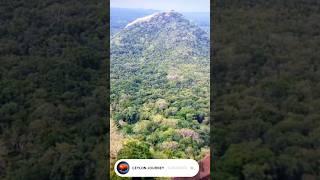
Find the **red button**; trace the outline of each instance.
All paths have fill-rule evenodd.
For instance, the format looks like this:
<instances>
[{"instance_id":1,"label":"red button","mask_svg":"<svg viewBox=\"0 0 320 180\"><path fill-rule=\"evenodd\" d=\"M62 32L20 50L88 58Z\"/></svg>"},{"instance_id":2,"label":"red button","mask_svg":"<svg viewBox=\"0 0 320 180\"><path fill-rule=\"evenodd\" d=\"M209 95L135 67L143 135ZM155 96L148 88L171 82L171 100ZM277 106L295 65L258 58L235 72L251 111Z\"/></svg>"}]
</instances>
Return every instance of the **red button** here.
<instances>
[{"instance_id":1,"label":"red button","mask_svg":"<svg viewBox=\"0 0 320 180\"><path fill-rule=\"evenodd\" d=\"M121 171L126 171L128 169L128 165L126 164L121 164L120 163L119 168Z\"/></svg>"}]
</instances>

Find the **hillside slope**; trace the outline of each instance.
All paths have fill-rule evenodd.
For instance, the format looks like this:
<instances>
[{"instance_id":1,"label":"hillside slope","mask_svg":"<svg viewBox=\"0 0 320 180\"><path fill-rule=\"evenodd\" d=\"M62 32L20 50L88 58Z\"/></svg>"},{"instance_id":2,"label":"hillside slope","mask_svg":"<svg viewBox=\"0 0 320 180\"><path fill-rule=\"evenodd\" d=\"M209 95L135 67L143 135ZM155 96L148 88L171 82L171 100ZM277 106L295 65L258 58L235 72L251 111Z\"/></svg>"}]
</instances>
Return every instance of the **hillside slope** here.
<instances>
[{"instance_id":1,"label":"hillside slope","mask_svg":"<svg viewBox=\"0 0 320 180\"><path fill-rule=\"evenodd\" d=\"M168 12L162 12L153 14L145 17L139 18L129 24L121 31L112 38L111 43L111 55L115 55L112 57L117 57L117 54L132 56L148 59L154 57L163 59L178 60L182 58L185 60L194 57L208 57L209 53L208 49L209 43L209 38L206 32L190 22L190 21L184 18L182 14L172 11Z\"/></svg>"},{"instance_id":2,"label":"hillside slope","mask_svg":"<svg viewBox=\"0 0 320 180\"><path fill-rule=\"evenodd\" d=\"M154 158L193 158L199 160L209 151L209 48L208 34L204 31L184 18L180 13L171 11L153 14L136 20L130 23L111 40L111 107L113 111L111 115L119 130L127 138L118 154L118 158L139 158L143 157ZM133 147L141 151L132 152Z\"/></svg>"}]
</instances>

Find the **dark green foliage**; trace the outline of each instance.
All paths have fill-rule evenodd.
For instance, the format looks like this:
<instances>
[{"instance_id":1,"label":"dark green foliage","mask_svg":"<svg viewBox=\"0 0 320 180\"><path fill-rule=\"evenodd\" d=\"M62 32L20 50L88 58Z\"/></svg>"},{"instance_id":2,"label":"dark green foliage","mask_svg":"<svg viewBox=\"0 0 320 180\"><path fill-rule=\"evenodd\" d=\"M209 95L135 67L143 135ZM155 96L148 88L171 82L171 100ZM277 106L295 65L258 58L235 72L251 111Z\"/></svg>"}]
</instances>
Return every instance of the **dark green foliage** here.
<instances>
[{"instance_id":1,"label":"dark green foliage","mask_svg":"<svg viewBox=\"0 0 320 180\"><path fill-rule=\"evenodd\" d=\"M106 99L106 55L107 49L105 45L109 37L106 31L107 13L106 8L102 1L86 1L82 0L62 1L40 0L33 1L3 0L0 6L0 98L0 179L105 179L107 161L104 155L106 151L106 140L105 136L107 132L105 115Z\"/></svg>"},{"instance_id":2,"label":"dark green foliage","mask_svg":"<svg viewBox=\"0 0 320 180\"><path fill-rule=\"evenodd\" d=\"M209 58L209 39L207 33L197 26L192 24L179 13L175 12L163 12L153 15L151 19L140 24L136 22L128 26L112 37L111 44L111 119L116 125L113 130L125 137L135 139L130 145L114 146L119 147L118 154L112 159L149 157L153 158L191 158L199 160L209 152ZM126 142L111 138L112 144L121 145ZM141 153L133 151L140 148ZM147 157L145 151L149 152ZM141 144L145 144L142 149Z\"/></svg>"},{"instance_id":3,"label":"dark green foliage","mask_svg":"<svg viewBox=\"0 0 320 180\"><path fill-rule=\"evenodd\" d=\"M318 136L320 126L319 91L320 67L319 38L320 6L319 1L294 0L290 1L282 0L254 0L233 1L228 0L224 1L218 1L215 13L214 39L215 56L212 71L214 75L215 95L214 99L215 107L214 120L212 134L216 159L216 169L212 174L217 179L232 179L239 180L243 179L262 180L266 179L285 180L316 179L320 177L319 165L320 155Z\"/></svg>"},{"instance_id":4,"label":"dark green foliage","mask_svg":"<svg viewBox=\"0 0 320 180\"><path fill-rule=\"evenodd\" d=\"M118 154L118 158L121 159L148 159L152 158L151 152L149 150L150 147L149 146L147 143L135 141L128 141L119 152Z\"/></svg>"}]
</instances>

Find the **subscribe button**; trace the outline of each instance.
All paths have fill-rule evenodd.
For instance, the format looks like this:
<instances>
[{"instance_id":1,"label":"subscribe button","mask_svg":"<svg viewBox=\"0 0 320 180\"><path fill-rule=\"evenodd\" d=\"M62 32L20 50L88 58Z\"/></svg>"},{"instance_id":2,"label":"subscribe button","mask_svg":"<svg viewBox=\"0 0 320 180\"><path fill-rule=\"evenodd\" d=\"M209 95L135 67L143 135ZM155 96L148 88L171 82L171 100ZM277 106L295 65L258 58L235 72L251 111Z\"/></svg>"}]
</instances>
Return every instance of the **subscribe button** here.
<instances>
[{"instance_id":1,"label":"subscribe button","mask_svg":"<svg viewBox=\"0 0 320 180\"><path fill-rule=\"evenodd\" d=\"M199 170L199 166L197 161L190 159L121 159L115 163L114 169L117 175L123 177L192 177L197 174Z\"/></svg>"}]
</instances>

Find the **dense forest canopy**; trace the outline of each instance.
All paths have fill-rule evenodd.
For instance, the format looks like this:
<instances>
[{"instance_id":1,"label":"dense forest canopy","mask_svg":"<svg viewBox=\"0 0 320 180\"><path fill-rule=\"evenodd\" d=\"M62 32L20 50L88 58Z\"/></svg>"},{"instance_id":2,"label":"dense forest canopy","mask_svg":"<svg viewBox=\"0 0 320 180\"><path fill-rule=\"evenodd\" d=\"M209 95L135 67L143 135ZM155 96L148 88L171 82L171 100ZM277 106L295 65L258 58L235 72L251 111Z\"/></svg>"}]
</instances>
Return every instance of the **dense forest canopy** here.
<instances>
[{"instance_id":1,"label":"dense forest canopy","mask_svg":"<svg viewBox=\"0 0 320 180\"><path fill-rule=\"evenodd\" d=\"M216 165L212 173L215 179L248 179L252 180L271 179L278 180L288 179L292 180L309 179L316 179L320 177L320 148L319 144L320 134L320 98L319 94L320 88L320 55L319 51L320 33L320 2L309 0L258 0L254 1L250 0L236 1L227 0L223 1L217 1L215 10L214 41L215 54L212 61L215 91L214 98L215 110L212 134L215 154L214 160Z\"/></svg>"},{"instance_id":2,"label":"dense forest canopy","mask_svg":"<svg viewBox=\"0 0 320 180\"><path fill-rule=\"evenodd\" d=\"M0 4L0 160L0 179L105 179L107 162L105 158L107 140L104 135L108 133L104 116L107 92L106 69L109 38L107 23L108 11L102 1L94 0L35 0L31 1L11 0L2 0ZM247 179L251 180L272 179L278 180L287 179L294 180L319 178L320 140L320 81L319 58L320 32L320 0L220 0L210 4L215 5L214 44L215 53L212 62L212 67L215 111L213 115L211 141L214 145L214 167L212 174L215 179ZM184 87L193 83L190 72L206 66L195 67L190 63L184 65L183 71L177 71L173 68L169 73L162 71L165 66L154 64L141 73L149 74L153 84L144 84L148 86L154 86L153 107L158 106L152 113L156 113L154 125L147 121L138 121L141 126L127 125L121 129L126 132L143 132L148 128L152 128L160 121L172 126L177 126L171 120L172 114L193 123L196 130L202 129L196 119L202 119L209 114L202 109L208 107L208 90L204 88L185 89L184 95L191 97L191 101L178 97L176 91L164 92L155 84L162 82L169 87L176 87L175 83L167 83L168 79L177 80L179 73L185 77L178 86ZM140 156L129 148L139 150L146 159L152 156L150 145L132 140L123 145L124 149L118 154L123 157L127 155ZM142 77L135 79L127 75L127 80L123 85L130 92L145 83ZM125 116L134 122L144 114L135 115L138 110L132 107L122 114L114 112L115 120ZM171 136L172 130L167 127L161 135L166 147L177 147L173 141L166 142ZM177 106L195 105L197 101L206 103L204 107L196 105L198 111L188 108L178 111ZM125 101L128 97L113 95L110 99L123 98L122 105L127 106L133 105ZM209 83L202 78L209 70L195 73L200 76L200 83ZM119 69L128 67L130 73L136 72L137 66L119 66ZM184 100L177 104L170 103L179 98ZM150 92L140 92L142 96L150 96ZM159 156L176 154L167 151ZM209 136L200 133L207 141ZM148 135L149 140L158 139ZM190 126L185 124L180 122L179 126ZM207 123L208 117L200 124ZM118 132L114 132L117 136L122 137ZM184 144L190 143L185 139Z\"/></svg>"},{"instance_id":3,"label":"dense forest canopy","mask_svg":"<svg viewBox=\"0 0 320 180\"><path fill-rule=\"evenodd\" d=\"M111 123L116 132L111 134L111 149L120 148L111 159L111 163L119 159L133 158L155 158L159 159L188 158L199 160L209 153L210 134L209 117L209 82L209 38L207 33L186 19L181 13L172 12L162 12L138 19L132 22L111 38ZM114 137L120 137L124 141L120 141Z\"/></svg>"},{"instance_id":4,"label":"dense forest canopy","mask_svg":"<svg viewBox=\"0 0 320 180\"><path fill-rule=\"evenodd\" d=\"M0 4L0 120L0 179L23 179L27 180L46 179L106 179L107 160L105 156L107 147L105 136L107 132L105 113L107 90L106 73L107 54L108 50L107 17L106 5L101 1L72 0L68 1L40 0L29 1L11 0L2 0Z\"/></svg>"}]
</instances>

